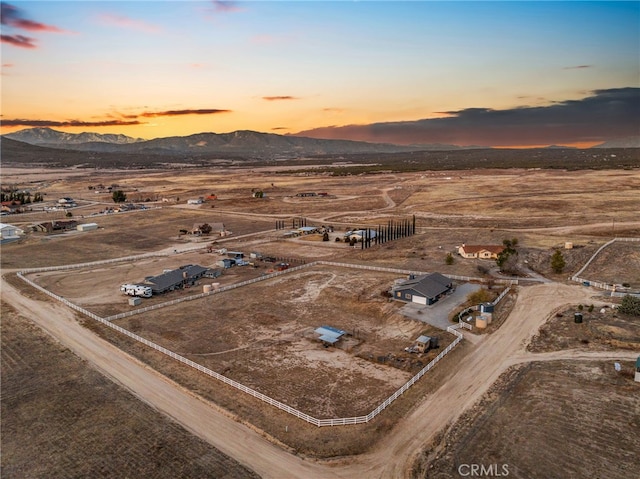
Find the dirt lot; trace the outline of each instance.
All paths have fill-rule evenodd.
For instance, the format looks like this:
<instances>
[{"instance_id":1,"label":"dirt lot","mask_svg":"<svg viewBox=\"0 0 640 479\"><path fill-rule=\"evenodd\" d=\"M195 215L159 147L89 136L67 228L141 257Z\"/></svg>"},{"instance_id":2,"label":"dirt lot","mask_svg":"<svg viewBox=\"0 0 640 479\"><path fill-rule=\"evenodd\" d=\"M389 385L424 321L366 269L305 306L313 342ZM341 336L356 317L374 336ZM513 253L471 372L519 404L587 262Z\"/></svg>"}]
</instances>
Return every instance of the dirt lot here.
<instances>
[{"instance_id":1,"label":"dirt lot","mask_svg":"<svg viewBox=\"0 0 640 479\"><path fill-rule=\"evenodd\" d=\"M589 313L589 305L584 305L581 311L577 306L563 311L548 321L533 339L528 349L534 352L541 352L568 349L595 350L605 350L626 349L640 351L640 319L618 313L610 307L596 307ZM583 323L574 323L574 313L582 313Z\"/></svg>"},{"instance_id":2,"label":"dirt lot","mask_svg":"<svg viewBox=\"0 0 640 479\"><path fill-rule=\"evenodd\" d=\"M468 476L472 464L497 467L502 476L529 479L556 477L599 477L627 479L640 469L640 458L637 453L640 446L640 436L636 433L640 426L638 384L632 380L633 363L625 362L623 371L615 373L612 362L559 362L532 363L505 373L481 402L455 424L452 430L424 453L414 471L414 478L456 478ZM493 473L481 477L497 477L495 468Z\"/></svg>"},{"instance_id":3,"label":"dirt lot","mask_svg":"<svg viewBox=\"0 0 640 479\"><path fill-rule=\"evenodd\" d=\"M640 242L624 242L618 241L603 249L582 274L581 276L590 280L610 284L625 285L632 291L640 291ZM622 257L629 267L622 270L619 267L619 261Z\"/></svg>"},{"instance_id":4,"label":"dirt lot","mask_svg":"<svg viewBox=\"0 0 640 479\"><path fill-rule=\"evenodd\" d=\"M37 281L103 315L131 308L117 289L122 282L134 281L165 268L188 263L212 265L214 256L199 252L172 255L173 251L201 245L192 238L178 237L178 231L200 221L223 222L235 235L219 244L232 250L249 251L308 260L320 258L448 274L477 275L480 261L457 259L453 265L445 265L445 255L461 243L501 243L504 238L517 237L522 250L542 258L567 240L581 245L560 280L581 266L581 257L609 239L613 233L620 236L640 235L635 191L640 185L638 171L592 171L486 170L349 177L304 176L272 171L206 170L178 175L171 171L133 177L130 172L93 172L88 176L50 178L34 187L26 173L21 180L32 189L46 191L48 200L70 195L86 205L72 214L101 225L98 231L46 236L31 234L19 242L2 246L2 270L92 261L162 250L169 256L90 271L81 269L69 274L41 274ZM243 381L262 381L268 392L314 410L319 415L368 413L371 404L355 401L343 391L366 383L366 393L385 396L413 372L417 365L377 364L379 356L390 358L388 344L398 351L423 330L413 329L391 312L393 305L381 299L381 277L368 274L345 276L330 270L312 271L300 281L286 280L208 299L185 309L164 310L123 321L124 325ZM464 360L471 347L466 341L373 423L349 428L315 428L225 386L122 337L90 320L86 326L196 393L211 399L252 427L266 432L298 454L323 457L357 454L369 450L440 386ZM406 219L416 214L419 235L363 250L341 244L302 240L284 241L274 227L276 219L306 218L313 224L334 224L338 233L354 226L385 224L390 219ZM88 184L121 184L129 194L144 194L163 208L121 214L88 216L114 203L86 189ZM325 350L304 336L309 329L326 323L354 333L350 350ZM638 266L621 255L613 255L606 265L615 283L631 277ZM8 222L22 226L49 218L45 212L12 216ZM230 270L219 282L234 282L267 270ZM185 205L186 199L216 192L219 199L201 206ZM323 365L328 354L360 367L349 374L340 360L330 370ZM266 361L279 363L286 374L279 375L260 372ZM328 198L308 199L294 196L299 191L328 191ZM320 379L336 384L329 392L314 379L326 370L330 373ZM374 391L369 381L379 384L382 370L386 381L383 391ZM267 199L250 198L252 188L266 191ZM311 385L314 389L311 399L304 399ZM314 360L317 368L300 367Z\"/></svg>"},{"instance_id":5,"label":"dirt lot","mask_svg":"<svg viewBox=\"0 0 640 479\"><path fill-rule=\"evenodd\" d=\"M88 477L100 478L129 477L178 478L252 478L258 476L154 410L81 360L4 303L2 309L2 435L2 478L9 479L48 477L65 478Z\"/></svg>"},{"instance_id":6,"label":"dirt lot","mask_svg":"<svg viewBox=\"0 0 640 479\"><path fill-rule=\"evenodd\" d=\"M421 334L438 337L440 350L451 343L454 336L397 314L402 303L391 302L379 293L388 290L399 275L325 266L316 266L219 294L119 320L114 323L258 391L318 418L346 417L366 415L400 387L439 353L438 349L422 354L410 354L403 351ZM157 259L136 263L128 263L88 270L33 274L38 283L50 290L98 314L113 313L126 309L111 306L113 302L125 303L125 296L107 285L126 282L126 275L146 275L146 271L166 267L169 260L176 262L175 256L163 261ZM313 331L324 324L346 331L348 335L333 347L324 347ZM145 300L144 306L202 291L189 288ZM247 268L232 268L228 276L222 276L228 283L240 281L232 272L252 272ZM281 297L276 308L264 309L267 297Z\"/></svg>"}]
</instances>

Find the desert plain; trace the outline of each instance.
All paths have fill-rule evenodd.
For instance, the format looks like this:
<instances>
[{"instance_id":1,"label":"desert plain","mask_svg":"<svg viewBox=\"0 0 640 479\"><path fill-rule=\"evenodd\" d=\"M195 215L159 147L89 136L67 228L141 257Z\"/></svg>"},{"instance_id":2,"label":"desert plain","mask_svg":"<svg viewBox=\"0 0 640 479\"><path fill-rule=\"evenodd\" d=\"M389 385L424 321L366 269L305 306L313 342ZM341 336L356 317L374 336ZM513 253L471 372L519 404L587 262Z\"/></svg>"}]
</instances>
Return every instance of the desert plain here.
<instances>
[{"instance_id":1,"label":"desert plain","mask_svg":"<svg viewBox=\"0 0 640 479\"><path fill-rule=\"evenodd\" d=\"M639 468L640 384L632 379L640 347L638 319L614 312L621 298L571 279L603 245L615 238L639 239L640 175L638 169L478 169L333 175L319 169L277 165L115 170L72 168L2 168L3 184L44 194L45 201L27 212L2 218L27 233L18 241L2 245L2 465L4 477L76 477L88 474L104 477L170 477L461 477L469 464L506 466L510 477L627 477ZM52 299L15 275L19 271L36 285L102 318L152 305L158 308L112 321L116 325L316 418L362 416L373 410L456 338L419 317L432 314L428 306L417 315L406 315L406 306L384 294L409 271L474 278L470 283L498 292L513 280L507 299L495 307L502 320L483 333L461 329L464 339L417 382L371 421L356 425L317 427L172 359ZM251 265L235 266L194 286L141 300L142 306L131 306L119 286L190 263L216 269L224 250L259 254ZM640 241L616 241L605 247L581 273L581 278L640 291ZM494 260L464 259L456 253L461 244L499 245L517 238L517 262L512 275L499 272ZM415 234L365 248L342 241L345 232L403 221L415 222ZM31 232L34 223L70 220L97 224L95 231ZM325 347L312 332L326 324L350 333L338 347ZM419 356L405 351L419 334L439 337L441 348ZM188 299L206 285L231 286L261 278L266 279L201 298ZM118 212L107 186L123 191L138 209ZM201 224L225 224L226 236L184 233ZM286 235L302 224L328 230L328 241L320 234ZM550 258L559 249L566 263L562 272L553 272ZM77 206L70 209L52 208L61 197L73 198ZM271 256L291 269L273 277L276 263L259 259ZM461 305L441 301L451 318ZM572 322L577 310L585 311L585 323Z\"/></svg>"}]
</instances>

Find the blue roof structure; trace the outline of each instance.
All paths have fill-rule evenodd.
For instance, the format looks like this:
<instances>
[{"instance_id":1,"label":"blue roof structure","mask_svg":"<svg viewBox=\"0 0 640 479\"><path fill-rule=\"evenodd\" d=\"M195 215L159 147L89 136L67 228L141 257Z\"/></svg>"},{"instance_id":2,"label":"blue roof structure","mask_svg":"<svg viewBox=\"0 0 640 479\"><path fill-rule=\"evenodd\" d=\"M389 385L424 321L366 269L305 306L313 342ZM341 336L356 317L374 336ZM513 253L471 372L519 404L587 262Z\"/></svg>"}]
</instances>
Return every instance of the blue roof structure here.
<instances>
[{"instance_id":1,"label":"blue roof structure","mask_svg":"<svg viewBox=\"0 0 640 479\"><path fill-rule=\"evenodd\" d=\"M330 326L323 326L316 328L315 333L320 335L319 339L324 342L332 344L336 343L346 332Z\"/></svg>"}]
</instances>

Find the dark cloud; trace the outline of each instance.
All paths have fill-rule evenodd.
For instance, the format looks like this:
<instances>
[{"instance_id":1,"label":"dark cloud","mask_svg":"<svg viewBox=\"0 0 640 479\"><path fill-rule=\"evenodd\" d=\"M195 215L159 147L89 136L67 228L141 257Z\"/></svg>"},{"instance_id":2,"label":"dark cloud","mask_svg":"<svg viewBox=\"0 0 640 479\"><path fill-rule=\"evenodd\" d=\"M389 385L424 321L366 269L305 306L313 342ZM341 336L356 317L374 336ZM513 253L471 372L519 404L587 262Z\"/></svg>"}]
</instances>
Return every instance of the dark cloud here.
<instances>
[{"instance_id":1,"label":"dark cloud","mask_svg":"<svg viewBox=\"0 0 640 479\"><path fill-rule=\"evenodd\" d=\"M168 116L195 115L204 115L226 113L231 112L231 110L215 109L187 109L185 110L172 110L156 112L145 112L138 115L138 116L147 118L151 117ZM134 117L132 114L127 117Z\"/></svg>"},{"instance_id":2,"label":"dark cloud","mask_svg":"<svg viewBox=\"0 0 640 479\"><path fill-rule=\"evenodd\" d=\"M288 130L291 128L287 127L274 127L270 130L275 131Z\"/></svg>"},{"instance_id":3,"label":"dark cloud","mask_svg":"<svg viewBox=\"0 0 640 479\"><path fill-rule=\"evenodd\" d=\"M575 66L572 66L564 67L565 70L574 69L583 69L592 68L592 65L579 65Z\"/></svg>"},{"instance_id":4,"label":"dark cloud","mask_svg":"<svg viewBox=\"0 0 640 479\"><path fill-rule=\"evenodd\" d=\"M118 114L118 118L111 120L89 121L73 120L63 121L41 120L12 119L1 122L3 126L11 127L16 126L47 127L89 127L112 126L128 126L146 124L138 120L138 118L149 118L165 116L198 115L214 114L230 112L230 110L208 109L190 109L188 110L172 110L156 112L146 112L139 114ZM115 115L109 115L112 119Z\"/></svg>"},{"instance_id":5,"label":"dark cloud","mask_svg":"<svg viewBox=\"0 0 640 479\"><path fill-rule=\"evenodd\" d=\"M53 25L45 24L27 19L18 8L5 2L0 2L1 18L1 24L29 31L39 31L61 33L65 31Z\"/></svg>"},{"instance_id":6,"label":"dark cloud","mask_svg":"<svg viewBox=\"0 0 640 479\"><path fill-rule=\"evenodd\" d=\"M1 122L2 126L9 127L18 126L41 127L89 127L112 126L126 126L143 124L142 122L136 121L126 121L118 120L98 121L94 122L75 120L62 121L42 120L13 119L9 120L2 120Z\"/></svg>"},{"instance_id":7,"label":"dark cloud","mask_svg":"<svg viewBox=\"0 0 640 479\"><path fill-rule=\"evenodd\" d=\"M20 35L8 35L2 34L0 37L0 41L3 43L7 43L11 45L23 48L37 48L36 41L37 40L33 38Z\"/></svg>"},{"instance_id":8,"label":"dark cloud","mask_svg":"<svg viewBox=\"0 0 640 479\"><path fill-rule=\"evenodd\" d=\"M292 96L264 96L263 95L262 100L273 101L293 100L298 100L299 98Z\"/></svg>"},{"instance_id":9,"label":"dark cloud","mask_svg":"<svg viewBox=\"0 0 640 479\"><path fill-rule=\"evenodd\" d=\"M628 88L596 90L584 99L560 101L547 106L532 107L526 106L505 110L496 110L488 108L469 108L462 110L442 112L447 116L442 118L321 128L299 132L295 135L319 138L342 139L403 144L420 144L443 143L462 145L501 146L514 146L556 144L567 144L583 142L598 142L616 138L640 135L640 88Z\"/></svg>"}]
</instances>

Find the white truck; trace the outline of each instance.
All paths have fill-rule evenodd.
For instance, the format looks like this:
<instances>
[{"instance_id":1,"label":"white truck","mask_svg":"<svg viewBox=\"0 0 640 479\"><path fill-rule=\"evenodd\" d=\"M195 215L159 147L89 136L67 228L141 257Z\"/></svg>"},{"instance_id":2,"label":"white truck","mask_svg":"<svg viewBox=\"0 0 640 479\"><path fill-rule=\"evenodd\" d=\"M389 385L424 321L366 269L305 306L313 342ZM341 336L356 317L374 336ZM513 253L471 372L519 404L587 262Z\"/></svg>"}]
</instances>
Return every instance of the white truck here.
<instances>
[{"instance_id":1,"label":"white truck","mask_svg":"<svg viewBox=\"0 0 640 479\"><path fill-rule=\"evenodd\" d=\"M142 285L130 284L124 284L119 288L122 292L130 296L134 296L148 298L152 297L152 291L151 287Z\"/></svg>"}]
</instances>

